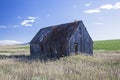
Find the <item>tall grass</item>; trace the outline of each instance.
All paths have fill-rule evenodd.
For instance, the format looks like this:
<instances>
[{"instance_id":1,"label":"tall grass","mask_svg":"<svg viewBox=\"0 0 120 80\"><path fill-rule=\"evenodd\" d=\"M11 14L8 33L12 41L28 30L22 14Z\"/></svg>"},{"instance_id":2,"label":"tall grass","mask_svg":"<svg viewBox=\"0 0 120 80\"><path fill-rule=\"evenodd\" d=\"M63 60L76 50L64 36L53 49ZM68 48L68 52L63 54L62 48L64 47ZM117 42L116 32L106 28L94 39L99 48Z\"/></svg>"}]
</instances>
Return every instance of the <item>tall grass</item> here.
<instances>
[{"instance_id":1,"label":"tall grass","mask_svg":"<svg viewBox=\"0 0 120 80\"><path fill-rule=\"evenodd\" d=\"M29 61L27 62L19 61L15 59L1 59L0 62L0 80L120 80L120 54L118 53L104 53L98 54L100 53L95 53L94 56L90 56L78 55L62 58L58 60L54 61L52 61L42 62L38 60L39 61Z\"/></svg>"}]
</instances>

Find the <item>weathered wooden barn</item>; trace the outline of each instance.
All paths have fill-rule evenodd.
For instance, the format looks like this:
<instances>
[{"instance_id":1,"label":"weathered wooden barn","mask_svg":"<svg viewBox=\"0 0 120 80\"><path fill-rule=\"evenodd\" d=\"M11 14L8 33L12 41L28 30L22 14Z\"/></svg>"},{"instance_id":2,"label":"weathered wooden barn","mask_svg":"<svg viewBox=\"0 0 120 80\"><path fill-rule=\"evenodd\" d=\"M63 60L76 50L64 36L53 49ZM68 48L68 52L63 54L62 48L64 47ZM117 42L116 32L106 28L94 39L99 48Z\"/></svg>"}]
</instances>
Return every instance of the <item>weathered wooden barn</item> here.
<instances>
[{"instance_id":1,"label":"weathered wooden barn","mask_svg":"<svg viewBox=\"0 0 120 80\"><path fill-rule=\"evenodd\" d=\"M59 25L52 26L40 29L40 30L31 41L30 44L30 48L31 56L42 58L58 58L64 56L68 56L74 54L87 54L92 55L93 53L93 42L83 23L82 21L74 21L76 22L67 23Z\"/></svg>"}]
</instances>

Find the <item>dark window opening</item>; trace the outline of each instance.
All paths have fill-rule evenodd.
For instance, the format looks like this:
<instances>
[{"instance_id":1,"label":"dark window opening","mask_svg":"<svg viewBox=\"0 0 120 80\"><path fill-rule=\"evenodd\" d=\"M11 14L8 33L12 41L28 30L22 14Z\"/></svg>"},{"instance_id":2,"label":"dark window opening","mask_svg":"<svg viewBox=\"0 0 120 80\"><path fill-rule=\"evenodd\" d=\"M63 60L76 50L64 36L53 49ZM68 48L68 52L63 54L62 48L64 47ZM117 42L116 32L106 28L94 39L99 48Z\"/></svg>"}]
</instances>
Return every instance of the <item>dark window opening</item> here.
<instances>
[{"instance_id":1,"label":"dark window opening","mask_svg":"<svg viewBox=\"0 0 120 80\"><path fill-rule=\"evenodd\" d=\"M74 46L75 54L78 54L78 43L74 43Z\"/></svg>"},{"instance_id":2,"label":"dark window opening","mask_svg":"<svg viewBox=\"0 0 120 80\"><path fill-rule=\"evenodd\" d=\"M54 57L53 53L53 49L51 47L50 50L50 56L53 57Z\"/></svg>"},{"instance_id":3,"label":"dark window opening","mask_svg":"<svg viewBox=\"0 0 120 80\"><path fill-rule=\"evenodd\" d=\"M83 50L83 46L82 39L81 37L80 44L80 51L82 54Z\"/></svg>"}]
</instances>

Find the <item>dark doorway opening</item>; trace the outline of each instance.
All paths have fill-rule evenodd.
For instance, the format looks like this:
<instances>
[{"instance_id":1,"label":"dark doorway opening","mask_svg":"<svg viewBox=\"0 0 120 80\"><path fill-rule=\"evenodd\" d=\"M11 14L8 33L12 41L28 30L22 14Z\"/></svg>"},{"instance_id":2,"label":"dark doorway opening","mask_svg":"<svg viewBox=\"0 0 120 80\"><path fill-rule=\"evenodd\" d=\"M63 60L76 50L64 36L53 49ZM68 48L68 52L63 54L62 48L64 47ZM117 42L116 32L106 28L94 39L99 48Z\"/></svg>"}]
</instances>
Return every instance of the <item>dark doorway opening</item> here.
<instances>
[{"instance_id":1,"label":"dark doorway opening","mask_svg":"<svg viewBox=\"0 0 120 80\"><path fill-rule=\"evenodd\" d=\"M44 53L44 49L43 45L41 45L41 49L42 53Z\"/></svg>"},{"instance_id":2,"label":"dark doorway opening","mask_svg":"<svg viewBox=\"0 0 120 80\"><path fill-rule=\"evenodd\" d=\"M53 53L53 49L51 47L50 50L50 57L53 58L54 57Z\"/></svg>"},{"instance_id":3,"label":"dark doorway opening","mask_svg":"<svg viewBox=\"0 0 120 80\"><path fill-rule=\"evenodd\" d=\"M74 43L74 46L75 54L78 54L78 43Z\"/></svg>"}]
</instances>

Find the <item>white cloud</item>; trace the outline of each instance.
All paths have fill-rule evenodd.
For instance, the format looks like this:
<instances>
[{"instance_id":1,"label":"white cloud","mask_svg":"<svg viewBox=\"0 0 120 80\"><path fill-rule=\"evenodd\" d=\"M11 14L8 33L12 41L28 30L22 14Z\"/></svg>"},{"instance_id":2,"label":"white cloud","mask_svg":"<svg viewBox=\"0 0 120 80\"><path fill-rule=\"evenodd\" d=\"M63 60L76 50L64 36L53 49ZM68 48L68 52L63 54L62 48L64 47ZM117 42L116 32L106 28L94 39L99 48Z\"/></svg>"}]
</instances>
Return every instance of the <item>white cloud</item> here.
<instances>
[{"instance_id":1,"label":"white cloud","mask_svg":"<svg viewBox=\"0 0 120 80\"><path fill-rule=\"evenodd\" d=\"M100 8L103 9L120 9L120 2L116 2L113 6L113 4L106 4L101 6Z\"/></svg>"},{"instance_id":2,"label":"white cloud","mask_svg":"<svg viewBox=\"0 0 120 80\"><path fill-rule=\"evenodd\" d=\"M92 5L90 3L86 3L85 6L88 7Z\"/></svg>"},{"instance_id":3,"label":"white cloud","mask_svg":"<svg viewBox=\"0 0 120 80\"><path fill-rule=\"evenodd\" d=\"M110 4L105 4L107 5L103 5L99 8L104 9L113 9L114 7L114 6Z\"/></svg>"},{"instance_id":4,"label":"white cloud","mask_svg":"<svg viewBox=\"0 0 120 80\"><path fill-rule=\"evenodd\" d=\"M114 9L120 9L120 2L118 2L114 5Z\"/></svg>"},{"instance_id":5,"label":"white cloud","mask_svg":"<svg viewBox=\"0 0 120 80\"><path fill-rule=\"evenodd\" d=\"M20 24L23 26L32 26L31 21L29 20L25 20Z\"/></svg>"},{"instance_id":6,"label":"white cloud","mask_svg":"<svg viewBox=\"0 0 120 80\"><path fill-rule=\"evenodd\" d=\"M7 28L7 26L0 25L0 29Z\"/></svg>"},{"instance_id":7,"label":"white cloud","mask_svg":"<svg viewBox=\"0 0 120 80\"><path fill-rule=\"evenodd\" d=\"M28 17L28 19L36 20L35 19L37 18L35 17Z\"/></svg>"},{"instance_id":8,"label":"white cloud","mask_svg":"<svg viewBox=\"0 0 120 80\"><path fill-rule=\"evenodd\" d=\"M105 10L118 9L120 9L120 2L116 2L115 4L106 4L102 5L99 7L95 9L92 9L84 11L84 13L97 13L102 12L100 11L104 9ZM88 5L87 3L86 5Z\"/></svg>"},{"instance_id":9,"label":"white cloud","mask_svg":"<svg viewBox=\"0 0 120 80\"><path fill-rule=\"evenodd\" d=\"M18 41L12 40L1 40L0 43L0 45L12 45L21 44L23 43Z\"/></svg>"},{"instance_id":10,"label":"white cloud","mask_svg":"<svg viewBox=\"0 0 120 80\"><path fill-rule=\"evenodd\" d=\"M9 28L16 28L21 26L19 25L8 25L6 26L0 25L0 29Z\"/></svg>"},{"instance_id":11,"label":"white cloud","mask_svg":"<svg viewBox=\"0 0 120 80\"><path fill-rule=\"evenodd\" d=\"M22 21L21 24L23 26L32 26L32 23L34 23L36 19L36 17L28 17L28 19Z\"/></svg>"},{"instance_id":12,"label":"white cloud","mask_svg":"<svg viewBox=\"0 0 120 80\"><path fill-rule=\"evenodd\" d=\"M5 25L0 25L0 29L9 28L16 28L21 26L21 25L24 26L32 26L32 22L33 24L35 22L37 18L40 18L38 17L28 17L28 19L22 21L21 24L22 25L18 24L14 25L9 25L3 26ZM21 18L19 15L18 18Z\"/></svg>"},{"instance_id":13,"label":"white cloud","mask_svg":"<svg viewBox=\"0 0 120 80\"><path fill-rule=\"evenodd\" d=\"M10 28L17 28L21 26L19 25L12 25L14 26L10 25Z\"/></svg>"},{"instance_id":14,"label":"white cloud","mask_svg":"<svg viewBox=\"0 0 120 80\"><path fill-rule=\"evenodd\" d=\"M83 12L86 13L91 13L89 14L93 13L97 13L102 12L98 9L90 9L92 10L87 10Z\"/></svg>"},{"instance_id":15,"label":"white cloud","mask_svg":"<svg viewBox=\"0 0 120 80\"><path fill-rule=\"evenodd\" d=\"M16 28L20 27L20 25L7 25L7 28Z\"/></svg>"},{"instance_id":16,"label":"white cloud","mask_svg":"<svg viewBox=\"0 0 120 80\"><path fill-rule=\"evenodd\" d=\"M113 6L113 4L106 4L101 6L100 8L103 9L120 9L120 2L116 2Z\"/></svg>"},{"instance_id":17,"label":"white cloud","mask_svg":"<svg viewBox=\"0 0 120 80\"><path fill-rule=\"evenodd\" d=\"M105 23L99 22L95 23L95 24L99 25L103 25Z\"/></svg>"},{"instance_id":18,"label":"white cloud","mask_svg":"<svg viewBox=\"0 0 120 80\"><path fill-rule=\"evenodd\" d=\"M103 20L103 18L101 17L97 18L100 20Z\"/></svg>"}]
</instances>

